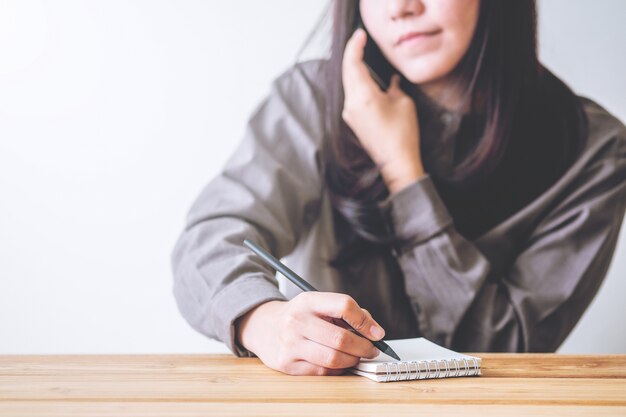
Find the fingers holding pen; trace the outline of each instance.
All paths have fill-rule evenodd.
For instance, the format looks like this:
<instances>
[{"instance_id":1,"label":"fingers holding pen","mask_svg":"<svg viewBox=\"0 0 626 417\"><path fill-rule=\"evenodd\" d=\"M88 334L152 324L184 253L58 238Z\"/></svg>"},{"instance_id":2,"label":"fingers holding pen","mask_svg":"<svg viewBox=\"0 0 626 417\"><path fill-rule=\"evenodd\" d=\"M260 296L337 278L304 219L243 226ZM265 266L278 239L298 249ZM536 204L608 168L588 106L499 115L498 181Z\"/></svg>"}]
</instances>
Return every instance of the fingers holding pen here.
<instances>
[{"instance_id":1,"label":"fingers holding pen","mask_svg":"<svg viewBox=\"0 0 626 417\"><path fill-rule=\"evenodd\" d=\"M314 317L310 326L305 326L302 335L309 340L324 346L357 358L375 358L380 352L369 340L357 335L352 331L336 325L317 317Z\"/></svg>"},{"instance_id":2,"label":"fingers holding pen","mask_svg":"<svg viewBox=\"0 0 626 417\"><path fill-rule=\"evenodd\" d=\"M355 330L370 340L376 341L382 339L385 333L384 329L375 321L367 310L361 308L353 298L345 294L333 293L318 293L323 295L322 302L318 303L314 306L314 310L321 316L330 317L343 320L351 326Z\"/></svg>"},{"instance_id":3,"label":"fingers holding pen","mask_svg":"<svg viewBox=\"0 0 626 417\"><path fill-rule=\"evenodd\" d=\"M355 366L359 363L360 357L349 354L324 345L311 340L306 339L301 342L299 346L299 353L301 359L320 367L331 369L346 369Z\"/></svg>"}]
</instances>

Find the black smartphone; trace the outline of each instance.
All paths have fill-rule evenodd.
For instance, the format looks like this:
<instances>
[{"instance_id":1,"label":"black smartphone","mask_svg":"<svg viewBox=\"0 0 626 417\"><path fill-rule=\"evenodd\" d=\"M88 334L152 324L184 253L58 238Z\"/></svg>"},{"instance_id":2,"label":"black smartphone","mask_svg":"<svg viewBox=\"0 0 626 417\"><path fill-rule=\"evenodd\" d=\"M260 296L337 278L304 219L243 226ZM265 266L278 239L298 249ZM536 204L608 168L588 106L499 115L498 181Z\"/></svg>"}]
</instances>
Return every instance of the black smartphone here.
<instances>
[{"instance_id":1,"label":"black smartphone","mask_svg":"<svg viewBox=\"0 0 626 417\"><path fill-rule=\"evenodd\" d=\"M365 28L360 18L360 14L357 14L357 27L359 27L366 31L367 35L367 41L364 50L364 62L368 68L372 77L384 92L389 88L392 75L398 71L386 60L386 59L379 48L373 40Z\"/></svg>"}]
</instances>

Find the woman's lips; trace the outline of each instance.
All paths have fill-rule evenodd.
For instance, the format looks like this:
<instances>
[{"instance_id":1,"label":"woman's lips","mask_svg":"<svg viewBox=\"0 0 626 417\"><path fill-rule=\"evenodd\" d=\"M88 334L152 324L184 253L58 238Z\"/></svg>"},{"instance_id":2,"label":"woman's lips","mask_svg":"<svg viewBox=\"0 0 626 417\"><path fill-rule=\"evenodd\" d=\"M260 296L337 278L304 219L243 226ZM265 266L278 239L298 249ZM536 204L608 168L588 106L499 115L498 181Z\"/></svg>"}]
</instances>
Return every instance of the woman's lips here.
<instances>
[{"instance_id":1,"label":"woman's lips","mask_svg":"<svg viewBox=\"0 0 626 417\"><path fill-rule=\"evenodd\" d=\"M422 32L410 32L401 36L396 42L396 46L420 43L425 40L432 38L440 32L439 30L432 30L434 31Z\"/></svg>"}]
</instances>

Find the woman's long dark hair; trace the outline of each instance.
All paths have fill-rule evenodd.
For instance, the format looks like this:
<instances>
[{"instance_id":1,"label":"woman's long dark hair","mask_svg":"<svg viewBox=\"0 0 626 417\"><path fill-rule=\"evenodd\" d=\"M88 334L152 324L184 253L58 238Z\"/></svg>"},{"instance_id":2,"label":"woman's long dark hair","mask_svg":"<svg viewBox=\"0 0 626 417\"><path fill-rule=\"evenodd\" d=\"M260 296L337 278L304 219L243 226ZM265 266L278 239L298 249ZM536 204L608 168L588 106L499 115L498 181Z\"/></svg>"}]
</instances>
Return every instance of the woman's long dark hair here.
<instances>
[{"instance_id":1,"label":"woman's long dark hair","mask_svg":"<svg viewBox=\"0 0 626 417\"><path fill-rule=\"evenodd\" d=\"M535 0L481 0L478 22L468 50L451 75L452 87L462 91L465 101L458 106L469 104L471 114L480 116L481 126L473 147L447 176L431 175L439 193L453 216L457 229L468 238L477 237L527 204L557 180L578 155L587 136L586 119L579 100L569 88L540 64L537 55ZM335 0L332 6L332 43L325 81L327 104L327 120L331 143L330 154L326 163L326 180L334 211L337 237L342 241L342 248L330 265L339 267L397 243L387 214L381 210L380 204L389 194L378 169L361 145L358 139L341 117L344 99L341 72L344 47L360 20L359 0ZM424 156L432 144L423 137L420 144ZM415 100L421 94L415 86ZM425 167L429 170L429 160L423 160ZM494 205L493 193L500 196Z\"/></svg>"}]
</instances>

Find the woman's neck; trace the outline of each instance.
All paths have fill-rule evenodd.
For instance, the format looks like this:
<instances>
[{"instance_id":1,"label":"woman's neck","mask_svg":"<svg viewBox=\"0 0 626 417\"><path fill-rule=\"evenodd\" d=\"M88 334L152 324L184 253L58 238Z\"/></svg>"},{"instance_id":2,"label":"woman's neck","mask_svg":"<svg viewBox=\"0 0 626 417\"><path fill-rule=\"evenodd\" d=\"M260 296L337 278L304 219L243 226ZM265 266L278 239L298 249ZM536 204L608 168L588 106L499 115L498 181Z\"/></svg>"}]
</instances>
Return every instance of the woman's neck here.
<instances>
[{"instance_id":1,"label":"woman's neck","mask_svg":"<svg viewBox=\"0 0 626 417\"><path fill-rule=\"evenodd\" d=\"M462 98L459 88L454 88L449 80L444 78L422 83L417 85L421 92L433 101L439 106L446 111L453 112L459 112L462 114L467 114L470 110L470 105L469 100L465 100L463 107L459 109Z\"/></svg>"}]
</instances>

